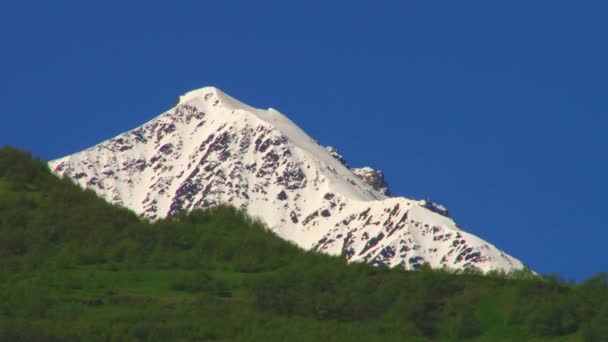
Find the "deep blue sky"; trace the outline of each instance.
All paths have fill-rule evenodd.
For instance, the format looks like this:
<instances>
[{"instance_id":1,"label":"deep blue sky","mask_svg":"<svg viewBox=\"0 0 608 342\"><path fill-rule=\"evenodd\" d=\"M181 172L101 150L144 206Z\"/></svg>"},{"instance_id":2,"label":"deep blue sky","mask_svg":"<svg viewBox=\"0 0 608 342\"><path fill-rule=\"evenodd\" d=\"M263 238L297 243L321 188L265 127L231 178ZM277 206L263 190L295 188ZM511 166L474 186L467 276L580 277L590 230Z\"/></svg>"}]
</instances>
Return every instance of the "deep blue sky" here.
<instances>
[{"instance_id":1,"label":"deep blue sky","mask_svg":"<svg viewBox=\"0 0 608 342\"><path fill-rule=\"evenodd\" d=\"M608 268L606 212L608 187L608 4L604 1L506 1L398 1L391 2L263 1L238 2L220 1L101 1L96 5L83 1L4 1L0 6L0 145L9 144L29 150L46 160L76 152L147 121L173 105L178 95L192 89L211 84L253 106L278 108L320 142L338 147L352 166L370 165L384 171L395 193L418 198L428 197L447 206L461 227L492 242L541 273L554 273L579 281Z\"/></svg>"}]
</instances>

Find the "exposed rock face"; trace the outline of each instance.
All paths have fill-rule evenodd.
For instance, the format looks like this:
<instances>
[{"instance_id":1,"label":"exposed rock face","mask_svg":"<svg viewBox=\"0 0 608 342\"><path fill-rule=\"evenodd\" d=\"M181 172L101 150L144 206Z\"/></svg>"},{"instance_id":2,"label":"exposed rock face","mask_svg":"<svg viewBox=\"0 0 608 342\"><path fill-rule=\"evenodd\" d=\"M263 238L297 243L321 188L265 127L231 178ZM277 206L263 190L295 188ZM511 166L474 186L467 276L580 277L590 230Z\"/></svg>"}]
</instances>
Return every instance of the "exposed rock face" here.
<instances>
[{"instance_id":1,"label":"exposed rock face","mask_svg":"<svg viewBox=\"0 0 608 342\"><path fill-rule=\"evenodd\" d=\"M325 149L333 158L337 160L343 165L348 168L350 167L345 159L335 147L331 146L326 146Z\"/></svg>"},{"instance_id":2,"label":"exposed rock face","mask_svg":"<svg viewBox=\"0 0 608 342\"><path fill-rule=\"evenodd\" d=\"M326 146L325 149L329 154L337 160L343 165L348 168L357 176L367 184L377 191L381 193L386 196L391 196L388 184L384 177L384 175L381 170L376 170L370 167L354 168L350 168L350 167L345 159L335 147L331 146Z\"/></svg>"},{"instance_id":3,"label":"exposed rock face","mask_svg":"<svg viewBox=\"0 0 608 342\"><path fill-rule=\"evenodd\" d=\"M214 88L207 87L182 95L176 106L146 124L78 153L49 162L52 170L59 175L72 178L83 187L92 189L109 201L129 208L147 218L154 219L174 214L181 211L227 203L245 209L252 215L260 218L281 237L292 241L304 248L343 256L348 260L413 269L427 262L433 267L446 267L454 269L475 268L485 271L496 269L511 270L525 267L520 261L506 254L487 242L460 229L448 215L446 209L427 201L421 201L400 197L387 197L388 187L381 172L369 168L351 169L339 153L322 147L282 114L273 109L261 110L245 105Z\"/></svg>"},{"instance_id":4,"label":"exposed rock face","mask_svg":"<svg viewBox=\"0 0 608 342\"><path fill-rule=\"evenodd\" d=\"M391 196L388 184L385 179L383 173L379 170L375 170L370 167L364 167L360 168L351 168L352 172L360 178L367 184L377 191L387 196Z\"/></svg>"},{"instance_id":5,"label":"exposed rock face","mask_svg":"<svg viewBox=\"0 0 608 342\"><path fill-rule=\"evenodd\" d=\"M429 199L425 199L420 202L422 206L430 210L443 216L449 217L448 209L442 205L435 203Z\"/></svg>"}]
</instances>

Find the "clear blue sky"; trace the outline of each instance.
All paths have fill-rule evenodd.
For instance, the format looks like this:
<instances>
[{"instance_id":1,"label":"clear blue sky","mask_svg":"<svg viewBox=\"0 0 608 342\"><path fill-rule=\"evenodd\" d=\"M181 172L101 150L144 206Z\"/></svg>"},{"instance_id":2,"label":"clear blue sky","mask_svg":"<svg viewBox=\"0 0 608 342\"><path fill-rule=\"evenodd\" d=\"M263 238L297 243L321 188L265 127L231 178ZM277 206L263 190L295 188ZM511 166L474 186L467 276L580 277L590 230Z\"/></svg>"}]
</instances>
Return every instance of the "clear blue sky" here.
<instances>
[{"instance_id":1,"label":"clear blue sky","mask_svg":"<svg viewBox=\"0 0 608 342\"><path fill-rule=\"evenodd\" d=\"M385 1L301 1L170 1L5 1L0 4L0 143L24 148L47 160L76 152L147 121L173 105L179 93L210 84L254 106L277 108L323 144L337 146L353 166L369 165L384 170L395 193L418 198L429 197L447 206L461 227L484 238L517 257L541 273L556 273L579 281L608 268L607 182L608 166L608 3L604 1Z\"/></svg>"}]
</instances>

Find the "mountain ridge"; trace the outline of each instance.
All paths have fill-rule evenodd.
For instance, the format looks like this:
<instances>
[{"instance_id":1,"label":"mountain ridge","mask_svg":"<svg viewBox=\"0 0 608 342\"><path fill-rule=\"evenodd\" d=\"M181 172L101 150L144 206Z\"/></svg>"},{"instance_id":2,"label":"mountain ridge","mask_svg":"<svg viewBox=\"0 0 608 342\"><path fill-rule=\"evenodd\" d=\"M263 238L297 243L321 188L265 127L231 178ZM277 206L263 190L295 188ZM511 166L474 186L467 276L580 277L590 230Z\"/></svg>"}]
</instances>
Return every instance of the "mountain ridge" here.
<instances>
[{"instance_id":1,"label":"mountain ridge","mask_svg":"<svg viewBox=\"0 0 608 342\"><path fill-rule=\"evenodd\" d=\"M447 209L426 200L419 201L402 197L391 197L382 173L370 168L351 169L339 153L317 143L288 118L274 109L261 110L242 103L214 87L206 87L182 94L176 106L141 126L78 153L49 162L50 167L56 174L73 178L81 186L92 189L111 202L127 207L144 216L153 219L175 214L179 211L228 203L247 210L253 216L259 217L278 235L304 248L343 256L350 261L363 261L378 265L415 269L427 262L433 267L457 269L474 268L484 271L499 269L506 271L523 268L524 264L485 241L460 229L447 214Z\"/></svg>"}]
</instances>

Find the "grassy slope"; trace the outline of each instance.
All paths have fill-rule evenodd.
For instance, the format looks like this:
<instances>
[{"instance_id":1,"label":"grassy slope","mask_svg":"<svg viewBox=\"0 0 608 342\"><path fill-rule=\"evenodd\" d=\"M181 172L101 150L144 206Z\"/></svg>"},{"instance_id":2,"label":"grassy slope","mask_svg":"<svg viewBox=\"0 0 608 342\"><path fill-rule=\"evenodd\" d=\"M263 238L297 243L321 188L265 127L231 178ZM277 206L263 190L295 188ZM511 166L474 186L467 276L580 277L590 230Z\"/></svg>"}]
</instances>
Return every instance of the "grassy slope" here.
<instances>
[{"instance_id":1,"label":"grassy slope","mask_svg":"<svg viewBox=\"0 0 608 342\"><path fill-rule=\"evenodd\" d=\"M602 336L608 300L608 282L601 276L583 286L574 287L547 280L455 275L427 270L411 272L373 268L367 265L346 265L342 259L303 251L268 232L261 223L252 221L243 213L227 207L181 215L152 224L139 219L130 211L109 205L89 191L83 191L67 180L60 180L49 173L44 164L17 150L6 148L0 151L0 340L63 340L67 339L120 340L295 340L360 341L393 340L458 340L467 338L480 341L543 340L574 341Z\"/></svg>"}]
</instances>

